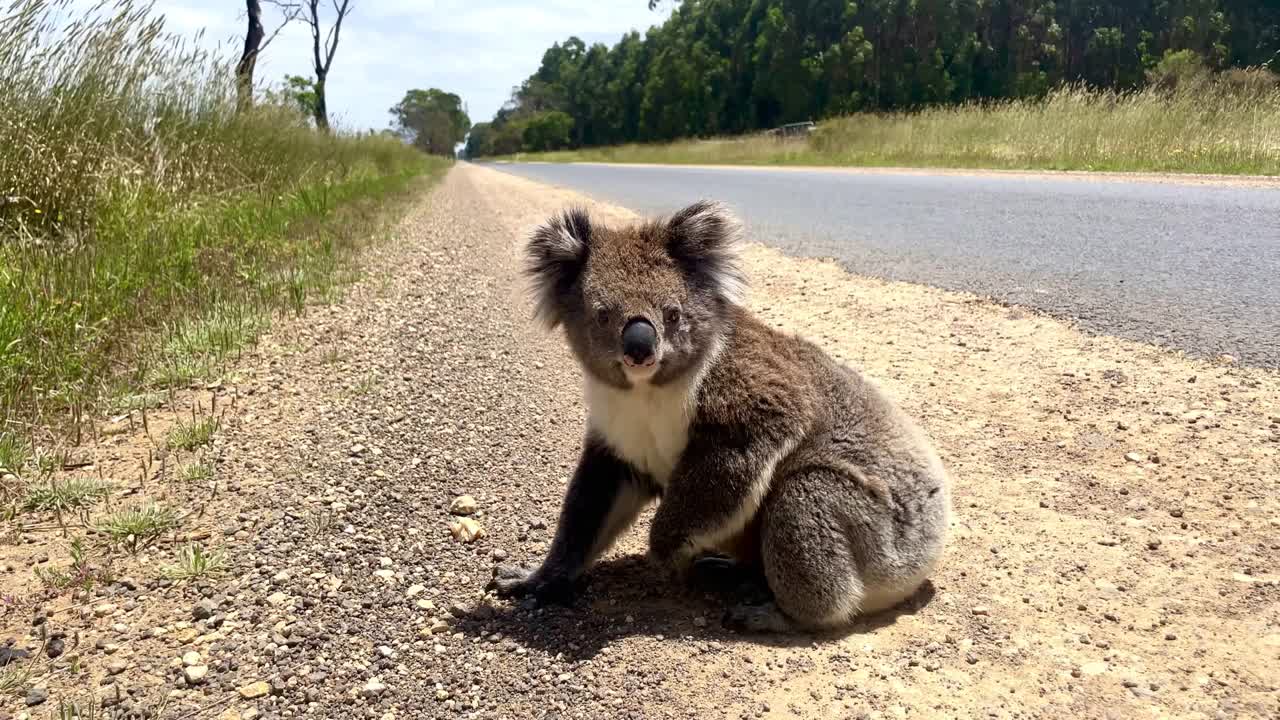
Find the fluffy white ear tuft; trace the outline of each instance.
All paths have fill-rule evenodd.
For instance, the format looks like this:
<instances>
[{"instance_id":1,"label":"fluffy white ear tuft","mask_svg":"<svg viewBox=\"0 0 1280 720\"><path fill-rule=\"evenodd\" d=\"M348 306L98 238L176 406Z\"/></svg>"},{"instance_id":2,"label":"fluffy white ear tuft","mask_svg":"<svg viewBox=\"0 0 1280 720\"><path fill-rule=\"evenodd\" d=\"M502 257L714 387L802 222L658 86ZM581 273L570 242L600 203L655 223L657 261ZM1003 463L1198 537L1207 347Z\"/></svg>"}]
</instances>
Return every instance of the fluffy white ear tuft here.
<instances>
[{"instance_id":1,"label":"fluffy white ear tuft","mask_svg":"<svg viewBox=\"0 0 1280 720\"><path fill-rule=\"evenodd\" d=\"M581 272L589 253L592 229L589 217L585 209L575 206L550 219L533 232L526 247L525 275L530 279L537 317L551 330L562 322L565 297Z\"/></svg>"},{"instance_id":2,"label":"fluffy white ear tuft","mask_svg":"<svg viewBox=\"0 0 1280 720\"><path fill-rule=\"evenodd\" d=\"M741 304L745 299L747 284L746 277L741 268L740 249L743 228L736 216L722 204L710 201L699 201L679 211L667 221L668 249L672 257L680 263L694 280L732 304Z\"/></svg>"}]
</instances>

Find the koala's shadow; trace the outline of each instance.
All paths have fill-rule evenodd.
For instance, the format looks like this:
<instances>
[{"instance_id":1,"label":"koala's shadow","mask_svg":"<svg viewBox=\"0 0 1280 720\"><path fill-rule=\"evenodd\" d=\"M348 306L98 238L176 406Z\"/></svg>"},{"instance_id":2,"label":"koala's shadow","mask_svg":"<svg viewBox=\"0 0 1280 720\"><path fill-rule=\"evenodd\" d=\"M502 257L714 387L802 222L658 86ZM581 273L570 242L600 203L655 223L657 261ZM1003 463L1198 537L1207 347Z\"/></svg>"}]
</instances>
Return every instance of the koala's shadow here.
<instances>
[{"instance_id":1,"label":"koala's shadow","mask_svg":"<svg viewBox=\"0 0 1280 720\"><path fill-rule=\"evenodd\" d=\"M577 660L591 659L614 641L631 636L688 639L729 644L746 643L779 648L808 646L816 642L833 642L849 636L870 633L893 624L901 616L914 614L929 604L936 592L929 581L911 598L895 608L861 620L842 630L822 633L772 634L741 633L723 628L721 618L734 599L717 594L697 592L656 576L649 561L642 555L606 559L591 568L573 606L546 606L535 608L525 603L494 600L491 612L474 613L454 622L453 630L492 641L512 640L520 645Z\"/></svg>"}]
</instances>

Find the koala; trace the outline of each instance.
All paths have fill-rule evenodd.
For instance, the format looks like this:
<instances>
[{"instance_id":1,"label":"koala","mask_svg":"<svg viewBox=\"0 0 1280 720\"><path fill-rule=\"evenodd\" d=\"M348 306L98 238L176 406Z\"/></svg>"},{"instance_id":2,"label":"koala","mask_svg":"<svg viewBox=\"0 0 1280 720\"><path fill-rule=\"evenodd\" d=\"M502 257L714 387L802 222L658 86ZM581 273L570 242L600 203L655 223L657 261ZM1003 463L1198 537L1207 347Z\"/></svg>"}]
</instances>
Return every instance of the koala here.
<instances>
[{"instance_id":1,"label":"koala","mask_svg":"<svg viewBox=\"0 0 1280 720\"><path fill-rule=\"evenodd\" d=\"M538 315L550 330L560 327L584 373L588 419L580 459L568 487L551 548L538 569L499 565L489 586L502 596L532 595L539 602L570 602L578 580L652 501L658 501L649 536L649 556L679 581L758 578L768 594L728 608L725 625L752 632L836 629L863 615L887 609L913 595L935 568L944 547L950 505L948 474L926 436L875 384L804 339L769 328L741 305L746 281L737 252L741 226L724 207L700 201L666 218L613 229L594 223L583 209L569 209L534 232L525 252Z\"/></svg>"}]
</instances>

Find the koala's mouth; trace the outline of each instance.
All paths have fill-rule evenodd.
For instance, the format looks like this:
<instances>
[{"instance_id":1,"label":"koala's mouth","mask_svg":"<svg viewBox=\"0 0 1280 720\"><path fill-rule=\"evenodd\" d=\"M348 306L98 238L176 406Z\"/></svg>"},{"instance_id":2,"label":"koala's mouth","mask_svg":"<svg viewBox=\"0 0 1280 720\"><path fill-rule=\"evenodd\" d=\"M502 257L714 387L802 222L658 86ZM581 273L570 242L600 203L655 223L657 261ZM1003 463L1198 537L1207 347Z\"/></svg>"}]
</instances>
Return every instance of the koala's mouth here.
<instances>
[{"instance_id":1,"label":"koala's mouth","mask_svg":"<svg viewBox=\"0 0 1280 720\"><path fill-rule=\"evenodd\" d=\"M645 360L638 363L631 358L624 356L621 361L621 365L625 374L629 379L636 380L645 380L657 373L660 364L656 356L652 356Z\"/></svg>"}]
</instances>

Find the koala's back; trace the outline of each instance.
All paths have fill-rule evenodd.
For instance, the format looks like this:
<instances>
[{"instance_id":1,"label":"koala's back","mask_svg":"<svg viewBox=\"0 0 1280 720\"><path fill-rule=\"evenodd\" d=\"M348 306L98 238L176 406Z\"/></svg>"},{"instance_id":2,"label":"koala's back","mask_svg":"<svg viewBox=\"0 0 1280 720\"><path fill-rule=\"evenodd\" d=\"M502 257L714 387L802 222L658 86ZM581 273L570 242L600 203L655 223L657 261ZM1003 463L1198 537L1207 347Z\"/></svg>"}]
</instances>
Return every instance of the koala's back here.
<instances>
[{"instance_id":1,"label":"koala's back","mask_svg":"<svg viewBox=\"0 0 1280 720\"><path fill-rule=\"evenodd\" d=\"M897 586L913 590L933 568L944 545L949 512L949 481L942 463L921 429L875 384L806 340L771 329L741 309L724 353L700 389L697 425L787 438L787 453L777 461L760 511L767 516L776 499L791 494L835 517L839 526L863 529L853 545L868 590L863 606L876 605L875 590L884 590L895 603ZM726 441L733 442L732 433L725 431Z\"/></svg>"}]
</instances>

